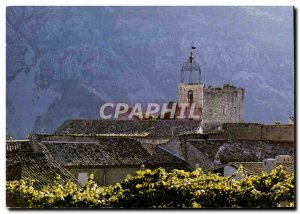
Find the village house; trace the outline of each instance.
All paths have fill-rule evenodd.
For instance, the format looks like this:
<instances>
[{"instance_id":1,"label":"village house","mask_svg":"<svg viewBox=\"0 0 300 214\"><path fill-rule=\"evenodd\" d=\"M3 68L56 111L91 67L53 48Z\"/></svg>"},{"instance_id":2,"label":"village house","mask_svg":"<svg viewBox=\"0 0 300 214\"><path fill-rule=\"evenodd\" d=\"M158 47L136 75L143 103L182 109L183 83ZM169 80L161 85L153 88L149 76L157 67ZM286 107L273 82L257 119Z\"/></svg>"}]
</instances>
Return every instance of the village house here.
<instances>
[{"instance_id":1,"label":"village house","mask_svg":"<svg viewBox=\"0 0 300 214\"><path fill-rule=\"evenodd\" d=\"M160 146L186 160L193 169L201 168L205 171L210 171L210 169L222 164L225 164L229 162L256 162L282 154L292 155L294 152L294 125L287 125L282 124L278 125L269 125L246 123L224 123L217 132L197 134L184 134L174 138L162 144Z\"/></svg>"},{"instance_id":2,"label":"village house","mask_svg":"<svg viewBox=\"0 0 300 214\"><path fill-rule=\"evenodd\" d=\"M232 176L236 180L241 180L243 176L247 175L248 176L252 176L261 175L263 171L264 172L269 173L278 166L280 165L289 173L294 173L295 169L293 157L289 155L279 155L274 158L269 158L265 159L261 162L230 162L222 166L217 167L211 170L212 171L216 173L219 173L225 176ZM242 174L241 172L240 170L242 170Z\"/></svg>"},{"instance_id":3,"label":"village house","mask_svg":"<svg viewBox=\"0 0 300 214\"><path fill-rule=\"evenodd\" d=\"M42 184L46 184L53 180L57 174L62 174L65 182L66 179L77 180L82 186L86 183L90 174L94 174L95 180L99 185L110 185L122 181L129 174L133 175L137 171L143 166L147 168L155 168L162 167L167 170L178 169L191 170L187 162L154 144L144 143L134 139L126 137L107 137L92 135L62 135L40 134L38 135L31 135L29 139L21 142L13 141L15 142L7 141L8 179L9 180L16 180L25 177L37 180ZM20 168L15 166L20 162L25 165ZM52 169L57 166L57 169Z\"/></svg>"},{"instance_id":4,"label":"village house","mask_svg":"<svg viewBox=\"0 0 300 214\"><path fill-rule=\"evenodd\" d=\"M53 183L53 182L59 174L61 178L60 183L67 182L65 181L69 180L77 184L76 178L67 170L61 165L50 155L42 151L35 151L30 144L30 140L6 140L6 180L9 181L24 179L34 180L34 186L39 189L46 185Z\"/></svg>"}]
</instances>

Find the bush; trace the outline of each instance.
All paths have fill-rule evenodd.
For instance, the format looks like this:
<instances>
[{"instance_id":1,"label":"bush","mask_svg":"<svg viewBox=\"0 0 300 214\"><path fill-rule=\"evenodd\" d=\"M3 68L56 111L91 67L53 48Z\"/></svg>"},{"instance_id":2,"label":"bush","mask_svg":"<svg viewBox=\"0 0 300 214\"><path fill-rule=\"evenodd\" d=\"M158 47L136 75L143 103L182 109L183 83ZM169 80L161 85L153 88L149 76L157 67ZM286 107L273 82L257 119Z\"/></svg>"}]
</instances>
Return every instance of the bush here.
<instances>
[{"instance_id":1,"label":"bush","mask_svg":"<svg viewBox=\"0 0 300 214\"><path fill-rule=\"evenodd\" d=\"M285 201L285 205L294 206L294 175L286 173L280 165L269 174L263 173L259 176L246 176L240 181L233 180L233 177L224 177L217 174L209 173L205 174L200 168L192 172L186 172L182 170L175 170L168 172L161 168L153 170L145 169L136 172L134 176L129 176L120 183L106 187L98 186L91 175L87 184L82 188L69 181L62 185L59 184L59 175L52 185L45 186L40 190L35 188L34 181L24 180L7 182L7 206L12 207L46 208L65 207L97 208L108 207L141 208L181 208L186 207L190 208L209 207L218 208L222 207L265 208L280 207Z\"/></svg>"}]
</instances>

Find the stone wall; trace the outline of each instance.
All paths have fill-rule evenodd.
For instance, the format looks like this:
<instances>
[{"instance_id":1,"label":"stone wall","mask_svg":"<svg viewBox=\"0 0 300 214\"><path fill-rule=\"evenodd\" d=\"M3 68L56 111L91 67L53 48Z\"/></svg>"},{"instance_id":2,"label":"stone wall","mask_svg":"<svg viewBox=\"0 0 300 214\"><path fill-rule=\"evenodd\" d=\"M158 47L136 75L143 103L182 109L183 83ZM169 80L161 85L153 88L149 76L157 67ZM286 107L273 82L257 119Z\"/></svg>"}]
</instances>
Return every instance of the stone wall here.
<instances>
[{"instance_id":1,"label":"stone wall","mask_svg":"<svg viewBox=\"0 0 300 214\"><path fill-rule=\"evenodd\" d=\"M228 165L224 167L224 175L225 177L230 176L232 176L233 173L237 173L236 174L233 178L238 181L240 181L242 177L241 173L239 172L238 171L236 168L229 165Z\"/></svg>"},{"instance_id":2,"label":"stone wall","mask_svg":"<svg viewBox=\"0 0 300 214\"><path fill-rule=\"evenodd\" d=\"M261 130L262 134L261 134L263 139L269 140L272 141L294 141L294 125L292 124L288 125L264 125Z\"/></svg>"},{"instance_id":3,"label":"stone wall","mask_svg":"<svg viewBox=\"0 0 300 214\"><path fill-rule=\"evenodd\" d=\"M224 136L228 139L236 139L241 140L239 139L248 140L259 140L278 141L283 142L281 141L292 142L294 141L294 125L292 124L269 125L258 124L244 123L225 123L227 124L223 124Z\"/></svg>"},{"instance_id":4,"label":"stone wall","mask_svg":"<svg viewBox=\"0 0 300 214\"><path fill-rule=\"evenodd\" d=\"M189 118L190 113L194 111L193 115L198 116L200 121L202 116L203 102L203 84L199 83L179 83L178 86L178 103L181 104L183 103L188 104L192 101L189 100L189 94L190 90L192 92L192 96L191 97L193 98L192 103L195 103L195 106L193 108L190 105L186 108L184 116L185 118ZM176 117L180 115L181 107L179 106L176 113Z\"/></svg>"},{"instance_id":5,"label":"stone wall","mask_svg":"<svg viewBox=\"0 0 300 214\"><path fill-rule=\"evenodd\" d=\"M121 181L126 178L126 177L128 174L132 175L136 174L134 173L140 169L141 168L129 167L125 167L123 168L112 168L106 169L105 174L105 185L109 185L114 184Z\"/></svg>"},{"instance_id":6,"label":"stone wall","mask_svg":"<svg viewBox=\"0 0 300 214\"><path fill-rule=\"evenodd\" d=\"M181 158L185 159L189 158L187 157L193 153L186 151L191 148L191 144L189 148L188 147L188 141L201 140L207 140L207 142L214 142L214 140L218 139L223 140L223 133L213 133L209 134L190 134L182 135L178 137L172 139L160 145L161 146L173 154Z\"/></svg>"},{"instance_id":7,"label":"stone wall","mask_svg":"<svg viewBox=\"0 0 300 214\"><path fill-rule=\"evenodd\" d=\"M214 165L212 161L204 154L188 142L186 144L186 160L190 165L193 169L202 168L206 173L210 168L214 167Z\"/></svg>"},{"instance_id":8,"label":"stone wall","mask_svg":"<svg viewBox=\"0 0 300 214\"><path fill-rule=\"evenodd\" d=\"M236 122L243 122L244 118L244 89L229 85L224 85L224 88L216 88L208 87L203 89L203 123L213 123Z\"/></svg>"},{"instance_id":9,"label":"stone wall","mask_svg":"<svg viewBox=\"0 0 300 214\"><path fill-rule=\"evenodd\" d=\"M96 181L98 185L105 186L111 185L121 181L126 178L127 175L129 174L133 175L134 173L140 169L140 168L136 167L132 167L128 166L124 167L113 167L109 168L99 167L91 167L85 166L87 167L67 167L67 168L78 181L78 179L79 173L87 173L89 177L90 174L94 174L95 181Z\"/></svg>"},{"instance_id":10,"label":"stone wall","mask_svg":"<svg viewBox=\"0 0 300 214\"><path fill-rule=\"evenodd\" d=\"M187 141L195 139L205 139L209 137L209 135L197 134L185 134L187 135L182 135L178 137L171 139L165 143L161 144L160 146L161 146L172 153L173 154L181 158L186 159L187 157Z\"/></svg>"},{"instance_id":11,"label":"stone wall","mask_svg":"<svg viewBox=\"0 0 300 214\"><path fill-rule=\"evenodd\" d=\"M208 122L203 121L202 126L203 133L213 133L220 132L222 129L222 124L224 123L218 122Z\"/></svg>"},{"instance_id":12,"label":"stone wall","mask_svg":"<svg viewBox=\"0 0 300 214\"><path fill-rule=\"evenodd\" d=\"M172 139L172 137L154 137L150 138L146 137L141 138L143 137L138 137L134 139L138 140L143 143L148 143L157 145L165 143Z\"/></svg>"},{"instance_id":13,"label":"stone wall","mask_svg":"<svg viewBox=\"0 0 300 214\"><path fill-rule=\"evenodd\" d=\"M173 154L174 154L179 157L184 158L185 158L184 146L184 142L183 142L178 138L180 137L176 137L172 139L165 143L160 145L161 147L165 148L165 149Z\"/></svg>"}]
</instances>

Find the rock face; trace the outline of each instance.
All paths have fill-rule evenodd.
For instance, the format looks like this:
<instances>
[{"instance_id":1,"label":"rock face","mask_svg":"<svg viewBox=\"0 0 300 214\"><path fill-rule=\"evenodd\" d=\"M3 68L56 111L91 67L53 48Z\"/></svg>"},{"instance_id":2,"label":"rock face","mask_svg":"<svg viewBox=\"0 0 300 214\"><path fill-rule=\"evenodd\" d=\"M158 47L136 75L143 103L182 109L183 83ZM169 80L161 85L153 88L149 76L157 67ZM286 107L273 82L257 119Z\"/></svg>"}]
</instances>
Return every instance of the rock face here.
<instances>
[{"instance_id":1,"label":"rock face","mask_svg":"<svg viewBox=\"0 0 300 214\"><path fill-rule=\"evenodd\" d=\"M76 118L97 119L99 108L102 103L124 101L128 103L141 102L164 102L177 99L177 84L179 80L181 63L187 60L191 40L195 41L196 49L195 58L201 64L202 80L205 85L221 86L228 83L245 88L245 120L260 122L286 121L290 112L290 107L293 103L294 86L293 33L293 7L274 8L266 7L145 7L7 7L7 131L15 138L22 138L32 132L51 132L66 119Z\"/></svg>"}]
</instances>

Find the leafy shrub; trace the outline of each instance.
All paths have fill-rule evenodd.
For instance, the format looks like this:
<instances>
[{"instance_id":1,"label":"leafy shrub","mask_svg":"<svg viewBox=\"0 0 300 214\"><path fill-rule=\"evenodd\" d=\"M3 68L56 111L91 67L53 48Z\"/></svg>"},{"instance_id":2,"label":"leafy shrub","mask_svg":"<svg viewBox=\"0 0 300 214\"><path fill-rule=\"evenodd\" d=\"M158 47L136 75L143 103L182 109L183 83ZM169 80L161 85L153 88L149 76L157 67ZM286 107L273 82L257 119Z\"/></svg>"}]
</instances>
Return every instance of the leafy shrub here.
<instances>
[{"instance_id":1,"label":"leafy shrub","mask_svg":"<svg viewBox=\"0 0 300 214\"><path fill-rule=\"evenodd\" d=\"M146 169L138 170L134 176L129 176L120 183L106 187L98 186L91 175L86 185L82 188L69 181L63 185L59 184L60 176L50 185L44 187L40 190L35 188L34 181L24 180L7 182L7 206L12 207L46 208L65 207L98 208L102 207L147 208L167 208L186 207L190 208L209 207L234 207L253 208L259 207L263 208L280 207L284 201L286 206L294 206L294 175L286 173L280 165L269 174L263 173L259 176L244 176L241 181L234 180L233 177L224 177L217 174L209 173L205 174L200 168L192 172L188 172L181 170L175 170L168 172L161 168L153 170Z\"/></svg>"}]
</instances>

